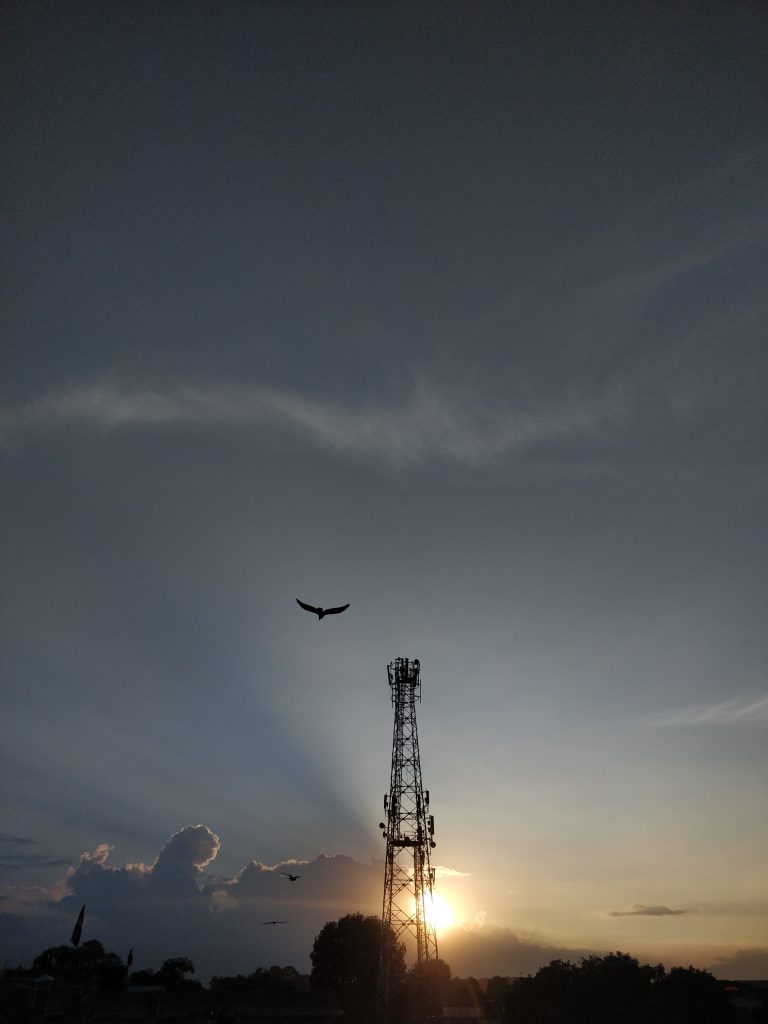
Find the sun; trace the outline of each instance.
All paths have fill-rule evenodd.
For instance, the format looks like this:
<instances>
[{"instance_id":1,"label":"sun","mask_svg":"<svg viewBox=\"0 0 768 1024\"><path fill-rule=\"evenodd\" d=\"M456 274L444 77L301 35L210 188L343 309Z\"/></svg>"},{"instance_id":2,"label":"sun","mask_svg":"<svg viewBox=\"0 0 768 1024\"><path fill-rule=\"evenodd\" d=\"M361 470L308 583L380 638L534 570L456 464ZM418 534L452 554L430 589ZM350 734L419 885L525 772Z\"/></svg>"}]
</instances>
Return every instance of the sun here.
<instances>
[{"instance_id":1,"label":"sun","mask_svg":"<svg viewBox=\"0 0 768 1024\"><path fill-rule=\"evenodd\" d=\"M440 932L448 929L454 926L455 922L455 916L454 911L450 903L442 896L439 893L433 892L431 902L427 899L426 913L427 919L430 924L434 926L436 932Z\"/></svg>"}]
</instances>

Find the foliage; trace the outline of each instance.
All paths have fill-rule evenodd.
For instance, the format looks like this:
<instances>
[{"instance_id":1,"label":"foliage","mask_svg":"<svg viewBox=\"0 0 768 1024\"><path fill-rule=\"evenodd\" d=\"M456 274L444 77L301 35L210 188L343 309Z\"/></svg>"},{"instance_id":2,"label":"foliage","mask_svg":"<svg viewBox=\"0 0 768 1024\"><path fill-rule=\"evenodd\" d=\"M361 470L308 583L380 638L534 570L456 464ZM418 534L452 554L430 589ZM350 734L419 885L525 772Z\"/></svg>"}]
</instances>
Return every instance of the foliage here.
<instances>
[{"instance_id":1,"label":"foliage","mask_svg":"<svg viewBox=\"0 0 768 1024\"><path fill-rule=\"evenodd\" d=\"M210 988L212 992L221 991L302 991L306 979L292 966L283 967L273 966L267 969L259 968L249 975L225 976L215 976L211 979Z\"/></svg>"},{"instance_id":2,"label":"foliage","mask_svg":"<svg viewBox=\"0 0 768 1024\"><path fill-rule=\"evenodd\" d=\"M128 984L132 986L161 986L172 991L201 989L201 982L186 978L185 975L195 973L195 967L188 957L177 957L165 960L158 971L147 969L133 972L128 979Z\"/></svg>"},{"instance_id":3,"label":"foliage","mask_svg":"<svg viewBox=\"0 0 768 1024\"><path fill-rule=\"evenodd\" d=\"M64 970L91 969L95 967L117 967L122 966L122 959L116 954L105 950L101 942L97 940L88 940L76 948L70 945L62 945L48 948L38 955L33 962L33 969L47 971Z\"/></svg>"},{"instance_id":4,"label":"foliage","mask_svg":"<svg viewBox=\"0 0 768 1024\"><path fill-rule=\"evenodd\" d=\"M406 976L399 990L392 993L392 1009L395 1019L408 1021L439 1020L442 1015L442 1007L446 1002L452 984L462 985L458 982L452 983L450 966L441 959L422 962L411 969Z\"/></svg>"},{"instance_id":5,"label":"foliage","mask_svg":"<svg viewBox=\"0 0 768 1024\"><path fill-rule=\"evenodd\" d=\"M659 1024L717 1024L731 1019L732 1013L728 997L712 975L707 972L690 967L686 968L677 967L670 970L654 988L652 1003L653 1009L653 1021Z\"/></svg>"},{"instance_id":6,"label":"foliage","mask_svg":"<svg viewBox=\"0 0 768 1024\"><path fill-rule=\"evenodd\" d=\"M711 974L691 968L673 968L667 975L662 965L643 965L627 954L616 952L603 957L591 956L583 958L579 965L557 959L539 970L535 976L518 979L509 989L505 999L503 1019L506 1024L727 1024L734 1019L730 1003ZM501 993L501 986L496 984L496 991Z\"/></svg>"},{"instance_id":7,"label":"foliage","mask_svg":"<svg viewBox=\"0 0 768 1024\"><path fill-rule=\"evenodd\" d=\"M486 1004L491 1018L497 1020L501 1019L503 1011L507 1004L511 993L511 984L508 978L497 975L489 979L486 987L485 996Z\"/></svg>"},{"instance_id":8,"label":"foliage","mask_svg":"<svg viewBox=\"0 0 768 1024\"><path fill-rule=\"evenodd\" d=\"M382 928L380 918L353 912L334 922L327 922L315 938L310 957L312 964L310 979L312 991L328 990L337 992L340 1007L349 1014L351 1020L367 1024L375 1018L379 966L382 940ZM383 936L390 948L390 985L395 987L405 974L404 947L391 931Z\"/></svg>"}]
</instances>

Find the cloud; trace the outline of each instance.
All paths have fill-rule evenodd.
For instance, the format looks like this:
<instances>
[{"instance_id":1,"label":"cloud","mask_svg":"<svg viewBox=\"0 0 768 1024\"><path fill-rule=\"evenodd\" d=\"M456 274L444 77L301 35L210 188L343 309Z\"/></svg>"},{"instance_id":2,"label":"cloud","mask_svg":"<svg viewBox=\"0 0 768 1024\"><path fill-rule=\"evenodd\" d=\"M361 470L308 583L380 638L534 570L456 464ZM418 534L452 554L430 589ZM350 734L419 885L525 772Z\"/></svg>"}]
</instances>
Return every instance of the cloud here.
<instances>
[{"instance_id":1,"label":"cloud","mask_svg":"<svg viewBox=\"0 0 768 1024\"><path fill-rule=\"evenodd\" d=\"M104 865L108 859L113 847L105 843L101 843L92 851L82 853L80 859L80 864L73 874L81 870L87 871L91 865Z\"/></svg>"},{"instance_id":2,"label":"cloud","mask_svg":"<svg viewBox=\"0 0 768 1024\"><path fill-rule=\"evenodd\" d=\"M659 726L726 725L756 724L768 721L768 693L759 697L741 696L726 701L694 705L656 715L651 718L651 724Z\"/></svg>"},{"instance_id":3,"label":"cloud","mask_svg":"<svg viewBox=\"0 0 768 1024\"><path fill-rule=\"evenodd\" d=\"M77 866L68 872L67 881L72 893L101 907L107 905L110 899L122 901L169 897L184 897L193 898L199 894L196 879L215 858L220 847L219 837L207 825L189 825L177 832L166 841L153 865L128 864L123 867L115 867L107 863L113 848L104 842L93 850L82 854Z\"/></svg>"},{"instance_id":4,"label":"cloud","mask_svg":"<svg viewBox=\"0 0 768 1024\"><path fill-rule=\"evenodd\" d=\"M0 857L0 868L9 871L22 870L39 867L63 867L70 863L69 859L58 856L49 856L41 854L31 854L22 853L18 854L7 854Z\"/></svg>"},{"instance_id":5,"label":"cloud","mask_svg":"<svg viewBox=\"0 0 768 1024\"><path fill-rule=\"evenodd\" d=\"M37 845L38 841L33 838L4 833L0 833L0 843L15 846L22 846Z\"/></svg>"},{"instance_id":6,"label":"cloud","mask_svg":"<svg viewBox=\"0 0 768 1024\"><path fill-rule=\"evenodd\" d=\"M383 865L377 862L364 864L344 855L329 856L321 854L311 861L286 861L274 866L267 866L257 861L251 861L233 880L212 882L203 889L205 893L220 900L225 896L224 906L233 907L248 902L260 901L270 906L277 902L286 907L301 907L309 904L347 907L350 911L360 909L366 912L380 912ZM298 882L292 883L282 875L283 871L302 875Z\"/></svg>"},{"instance_id":7,"label":"cloud","mask_svg":"<svg viewBox=\"0 0 768 1024\"><path fill-rule=\"evenodd\" d=\"M0 833L0 847L11 848L0 851L0 868L9 871L25 870L30 868L49 867L62 867L70 864L71 860L62 856L46 854L30 849L39 846L38 840L29 837L6 833Z\"/></svg>"},{"instance_id":8,"label":"cloud","mask_svg":"<svg viewBox=\"0 0 768 1024\"><path fill-rule=\"evenodd\" d=\"M436 865L435 868L436 878L446 877L461 878L471 877L470 873L457 870L446 866Z\"/></svg>"},{"instance_id":9,"label":"cloud","mask_svg":"<svg viewBox=\"0 0 768 1024\"><path fill-rule=\"evenodd\" d=\"M113 865L114 850L107 842L83 853L58 885L47 890L17 887L0 892L0 906L6 911L4 945L11 962L29 961L45 948L67 940L82 903L86 904L84 938L98 938L106 947L123 955L133 947L136 968L158 966L170 956L189 955L203 980L216 973L248 973L258 967L290 963L302 971L310 970L309 954L315 937L326 922L354 911L380 916L384 866L381 860L362 862L343 854L319 854L310 860L287 859L271 866L254 859L231 877L212 877L208 872L220 850L220 838L207 826L198 824L179 829L162 847L154 863ZM465 971L461 958L466 950L470 964L477 944L469 937L454 945L457 961L454 970ZM559 952L547 950L517 958L522 965L545 963ZM289 922L278 934L261 926L263 921L276 918ZM501 959L510 949L502 943L491 950ZM482 950L489 949L487 926L483 931ZM281 872L301 875L295 883L288 880ZM465 873L445 869L452 878ZM510 947L519 953L520 942Z\"/></svg>"},{"instance_id":10,"label":"cloud","mask_svg":"<svg viewBox=\"0 0 768 1024\"><path fill-rule=\"evenodd\" d=\"M665 905L655 905L649 906L645 905L635 904L630 909L609 911L609 915L613 917L636 916L678 916L686 913L685 909L673 909Z\"/></svg>"},{"instance_id":11,"label":"cloud","mask_svg":"<svg viewBox=\"0 0 768 1024\"><path fill-rule=\"evenodd\" d=\"M200 824L192 826L188 826L175 833L162 848L152 869L153 873L165 871L179 871L191 877L197 876L216 858L221 844L218 836L205 825Z\"/></svg>"},{"instance_id":12,"label":"cloud","mask_svg":"<svg viewBox=\"0 0 768 1024\"><path fill-rule=\"evenodd\" d=\"M138 968L158 965L171 956L189 955L203 980L215 973L244 973L275 963L292 963L302 970L309 970L309 955L314 938L325 923L352 911L380 914L383 862L361 863L345 855L319 855L309 862L290 859L270 867L254 859L233 877L211 878L204 873L220 852L220 839L208 826L199 824L179 829L162 847L153 864L111 865L112 847L105 842L82 854L58 884L47 889L5 886L0 892L4 927L3 944L9 962L29 961L44 948L67 941L81 904L86 903L85 938L98 938L107 948L123 954L133 947ZM262 920L280 917L290 922L278 937L261 927ZM294 884L280 873L284 870L303 876Z\"/></svg>"},{"instance_id":13,"label":"cloud","mask_svg":"<svg viewBox=\"0 0 768 1024\"><path fill-rule=\"evenodd\" d=\"M581 957L590 955L594 950L551 945L538 936L516 933L508 928L484 924L475 928L450 930L440 940L440 956L449 963L454 974L460 976L486 977L495 975L514 976L532 974L555 959L578 961Z\"/></svg>"},{"instance_id":14,"label":"cloud","mask_svg":"<svg viewBox=\"0 0 768 1024\"><path fill-rule=\"evenodd\" d=\"M0 904L4 913L22 915L29 913L38 913L45 910L52 900L60 900L67 894L67 888L63 879L53 887L47 887L36 885L0 885Z\"/></svg>"},{"instance_id":15,"label":"cloud","mask_svg":"<svg viewBox=\"0 0 768 1024\"><path fill-rule=\"evenodd\" d=\"M721 979L742 980L758 980L768 978L768 948L762 947L740 950L730 955L718 958L717 962L708 969L717 977Z\"/></svg>"},{"instance_id":16,"label":"cloud","mask_svg":"<svg viewBox=\"0 0 768 1024\"><path fill-rule=\"evenodd\" d=\"M7 420L11 434L30 428L54 428L70 422L108 430L178 426L248 429L272 427L289 431L331 453L367 457L397 465L416 465L433 458L473 466L496 461L516 450L524 450L539 443L588 434L618 411L610 394L594 399L573 393L556 402L514 400L501 407L439 392L425 385L415 386L407 403L399 405L352 407L261 386L182 387L165 391L120 388L107 383L98 383L51 395L8 413Z\"/></svg>"},{"instance_id":17,"label":"cloud","mask_svg":"<svg viewBox=\"0 0 768 1024\"><path fill-rule=\"evenodd\" d=\"M219 838L208 826L199 824L180 829L165 842L153 864L111 865L114 849L106 842L84 853L55 887L0 887L0 938L7 963L30 963L35 955L53 945L67 943L82 903L86 904L84 939L96 938L123 957L133 947L136 969L159 966L166 958L183 955L193 960L197 977L206 982L212 974L241 974L274 964L291 964L304 973L310 970L309 954L315 937L326 922L355 911L380 915L383 872L383 861L360 862L348 856L320 854L310 860L287 860L270 866L254 859L231 877L211 877L207 872L222 848ZM487 922L486 914L479 914L473 926L448 930L440 936L440 952L457 976L522 975L534 972L554 959L576 961L600 950L555 945L538 934L516 932ZM720 960L712 972L721 977L760 977L766 975L765 950L746 950ZM614 914L679 914L668 907L638 906ZM288 921L279 931L262 927L263 921L272 919ZM281 871L302 875L298 881L290 882Z\"/></svg>"}]
</instances>

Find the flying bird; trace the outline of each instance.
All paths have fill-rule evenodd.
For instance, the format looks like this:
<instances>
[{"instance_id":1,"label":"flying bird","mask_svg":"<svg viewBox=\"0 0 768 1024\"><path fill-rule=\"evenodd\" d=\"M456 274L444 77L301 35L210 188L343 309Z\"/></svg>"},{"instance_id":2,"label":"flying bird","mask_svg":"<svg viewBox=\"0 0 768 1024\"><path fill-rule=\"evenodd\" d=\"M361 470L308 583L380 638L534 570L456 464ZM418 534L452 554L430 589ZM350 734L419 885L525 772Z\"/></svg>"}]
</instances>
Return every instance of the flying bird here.
<instances>
[{"instance_id":1,"label":"flying bird","mask_svg":"<svg viewBox=\"0 0 768 1024\"><path fill-rule=\"evenodd\" d=\"M298 875L294 875L286 872L281 872L281 874L285 876L289 881L294 882L302 876Z\"/></svg>"},{"instance_id":2,"label":"flying bird","mask_svg":"<svg viewBox=\"0 0 768 1024\"><path fill-rule=\"evenodd\" d=\"M312 612L318 615L318 620L322 619L325 615L338 614L344 611L350 606L349 603L339 607L329 608L325 609L321 607L315 607L305 603L297 598L296 600L300 607L308 612Z\"/></svg>"},{"instance_id":3,"label":"flying bird","mask_svg":"<svg viewBox=\"0 0 768 1024\"><path fill-rule=\"evenodd\" d=\"M281 920L272 920L268 921L262 922L263 925L276 925L285 924L288 922Z\"/></svg>"}]
</instances>

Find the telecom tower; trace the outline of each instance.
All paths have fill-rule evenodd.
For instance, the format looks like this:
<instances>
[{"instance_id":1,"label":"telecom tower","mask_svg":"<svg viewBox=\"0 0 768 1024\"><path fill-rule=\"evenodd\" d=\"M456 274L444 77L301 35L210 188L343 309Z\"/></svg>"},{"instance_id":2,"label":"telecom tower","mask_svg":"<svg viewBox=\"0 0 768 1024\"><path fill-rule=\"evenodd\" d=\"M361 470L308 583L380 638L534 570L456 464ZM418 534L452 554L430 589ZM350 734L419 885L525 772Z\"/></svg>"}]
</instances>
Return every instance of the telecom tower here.
<instances>
[{"instance_id":1,"label":"telecom tower","mask_svg":"<svg viewBox=\"0 0 768 1024\"><path fill-rule=\"evenodd\" d=\"M394 713L394 722L390 790L384 798L385 821L379 824L387 838L382 921L382 933L389 927L400 940L409 934L416 939L416 963L438 959L435 929L430 914L435 876L430 863L430 851L434 846L434 817L429 814L429 791L423 791L416 718L416 702L421 700L420 661L398 658L388 665L388 676ZM379 1016L386 1021L389 998L389 944L383 942L379 978Z\"/></svg>"}]
</instances>

